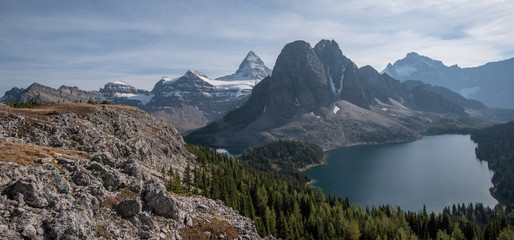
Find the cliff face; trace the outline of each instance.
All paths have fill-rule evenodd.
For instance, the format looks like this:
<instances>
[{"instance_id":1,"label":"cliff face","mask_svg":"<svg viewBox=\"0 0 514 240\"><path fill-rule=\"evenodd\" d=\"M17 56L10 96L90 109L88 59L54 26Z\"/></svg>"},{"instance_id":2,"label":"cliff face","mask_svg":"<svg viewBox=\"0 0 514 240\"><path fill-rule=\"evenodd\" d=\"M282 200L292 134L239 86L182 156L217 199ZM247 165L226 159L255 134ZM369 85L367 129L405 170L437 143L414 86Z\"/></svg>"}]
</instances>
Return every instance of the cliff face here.
<instances>
[{"instance_id":1,"label":"cliff face","mask_svg":"<svg viewBox=\"0 0 514 240\"><path fill-rule=\"evenodd\" d=\"M102 238L131 239L180 239L190 233L199 232L217 237L259 239L252 221L220 203L206 198L180 196L167 192L161 177L161 169L173 169L175 173L182 175L186 166L196 166L196 161L193 155L186 150L184 140L173 127L135 108L123 106L61 103L44 105L33 109L16 109L4 107L0 109L0 216L0 239L89 239ZM212 230L206 232L205 226Z\"/></svg>"}]
</instances>

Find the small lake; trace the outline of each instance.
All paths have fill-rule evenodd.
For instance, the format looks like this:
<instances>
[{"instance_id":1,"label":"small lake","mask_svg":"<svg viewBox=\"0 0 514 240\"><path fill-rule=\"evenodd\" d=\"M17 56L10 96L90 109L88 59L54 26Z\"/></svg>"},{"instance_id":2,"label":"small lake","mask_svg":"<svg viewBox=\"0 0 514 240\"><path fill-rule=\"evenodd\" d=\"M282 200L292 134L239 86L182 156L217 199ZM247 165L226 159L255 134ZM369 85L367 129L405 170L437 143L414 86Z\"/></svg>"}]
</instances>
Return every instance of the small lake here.
<instances>
[{"instance_id":1,"label":"small lake","mask_svg":"<svg viewBox=\"0 0 514 240\"><path fill-rule=\"evenodd\" d=\"M482 203L487 206L493 207L497 202L489 193L489 188L493 186L491 182L492 173L488 168L487 162L480 162L476 158L474 149L476 145L471 140L469 135L440 135L438 136L426 136L420 140L408 143L350 147L328 151L325 164L310 169L305 172L315 181L312 187L321 187L327 195L329 190L335 195L347 196L352 203L366 206L390 204L394 206L399 206L404 210L419 211L426 205L427 211L442 212L444 207L459 203Z\"/></svg>"}]
</instances>

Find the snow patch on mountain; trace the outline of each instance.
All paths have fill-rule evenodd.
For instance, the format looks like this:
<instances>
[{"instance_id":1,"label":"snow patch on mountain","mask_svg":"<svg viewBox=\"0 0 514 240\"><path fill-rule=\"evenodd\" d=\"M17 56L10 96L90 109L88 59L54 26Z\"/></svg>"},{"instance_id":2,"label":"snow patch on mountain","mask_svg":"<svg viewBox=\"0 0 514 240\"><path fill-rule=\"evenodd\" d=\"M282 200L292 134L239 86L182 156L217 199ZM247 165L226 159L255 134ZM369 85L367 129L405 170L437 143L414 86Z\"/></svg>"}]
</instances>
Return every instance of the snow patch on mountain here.
<instances>
[{"instance_id":1,"label":"snow patch on mountain","mask_svg":"<svg viewBox=\"0 0 514 240\"><path fill-rule=\"evenodd\" d=\"M119 98L127 98L137 96L136 94L128 93L114 93L114 95L112 96Z\"/></svg>"},{"instance_id":2,"label":"snow patch on mountain","mask_svg":"<svg viewBox=\"0 0 514 240\"><path fill-rule=\"evenodd\" d=\"M343 73L340 79L340 84L338 88L337 89L331 75L330 74L330 68L327 68L329 79L330 84L332 92L338 95L340 95L342 92L343 87L343 83L345 67L343 65Z\"/></svg>"},{"instance_id":3,"label":"snow patch on mountain","mask_svg":"<svg viewBox=\"0 0 514 240\"><path fill-rule=\"evenodd\" d=\"M141 105L145 105L149 103L155 95L153 94L140 94L133 96L132 96L128 98L132 100L139 100Z\"/></svg>"},{"instance_id":4,"label":"snow patch on mountain","mask_svg":"<svg viewBox=\"0 0 514 240\"><path fill-rule=\"evenodd\" d=\"M119 85L122 85L131 86L131 85L127 83L120 80L116 80L111 82L109 83L111 83Z\"/></svg>"},{"instance_id":5,"label":"snow patch on mountain","mask_svg":"<svg viewBox=\"0 0 514 240\"><path fill-rule=\"evenodd\" d=\"M338 106L336 104L333 109L333 113L336 114L342 109Z\"/></svg>"}]
</instances>

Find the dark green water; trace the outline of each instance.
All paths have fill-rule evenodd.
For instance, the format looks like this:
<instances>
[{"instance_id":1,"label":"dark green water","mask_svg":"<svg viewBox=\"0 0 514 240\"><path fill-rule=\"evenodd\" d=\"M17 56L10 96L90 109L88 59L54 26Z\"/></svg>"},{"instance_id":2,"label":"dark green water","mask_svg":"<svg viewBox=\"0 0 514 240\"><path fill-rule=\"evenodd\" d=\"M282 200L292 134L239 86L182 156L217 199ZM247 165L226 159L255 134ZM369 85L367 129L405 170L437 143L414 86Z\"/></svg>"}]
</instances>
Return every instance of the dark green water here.
<instances>
[{"instance_id":1,"label":"dark green water","mask_svg":"<svg viewBox=\"0 0 514 240\"><path fill-rule=\"evenodd\" d=\"M353 147L337 149L327 152L327 158L325 164L305 171L315 182L313 188L321 187L327 194L329 190L335 195L348 196L351 202L363 206L375 206L387 204L400 207L404 210L419 211L426 205L428 211L441 212L444 207L456 203L480 203L493 207L497 202L490 194L492 172L488 170L487 163L478 161L474 153L475 143L471 141L469 135L441 135L437 136L426 136L420 140L408 143Z\"/></svg>"}]
</instances>

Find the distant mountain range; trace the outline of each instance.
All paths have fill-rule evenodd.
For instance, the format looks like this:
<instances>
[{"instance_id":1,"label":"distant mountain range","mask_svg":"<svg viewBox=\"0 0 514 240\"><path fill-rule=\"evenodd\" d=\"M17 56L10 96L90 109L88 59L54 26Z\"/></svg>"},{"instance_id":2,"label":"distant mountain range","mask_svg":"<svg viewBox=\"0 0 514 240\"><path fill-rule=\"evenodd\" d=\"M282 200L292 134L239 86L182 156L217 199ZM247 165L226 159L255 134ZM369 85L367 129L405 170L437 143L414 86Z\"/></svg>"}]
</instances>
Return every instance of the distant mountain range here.
<instances>
[{"instance_id":1,"label":"distant mountain range","mask_svg":"<svg viewBox=\"0 0 514 240\"><path fill-rule=\"evenodd\" d=\"M0 98L0 102L8 101L25 102L33 99L40 102L71 102L76 101L85 102L92 100L99 102L107 99L112 103L135 106L151 113L169 123L173 124L182 133L186 133L191 130L205 126L210 122L218 119L231 110L244 104L248 98L254 86L272 72L254 52L250 51L244 59L235 73L230 75L221 77L215 80L209 78L202 73L194 70L189 70L181 77L173 79L164 77L156 83L152 91L138 89L123 81L115 81L108 83L98 91L84 91L74 87L63 86L57 89L34 83L25 89L19 88L14 88L6 92L4 96Z\"/></svg>"},{"instance_id":2,"label":"distant mountain range","mask_svg":"<svg viewBox=\"0 0 514 240\"><path fill-rule=\"evenodd\" d=\"M410 76L423 66L428 69L446 69L442 63L412 53L408 55L409 61L401 61L388 66L386 73L380 73L370 66L359 67L344 55L335 41L322 40L312 48L308 42L298 41L287 44L278 57L272 72L254 52L250 51L234 74L212 79L195 70L188 70L183 76L176 78L162 77L151 91L138 89L123 81L113 81L96 91L84 91L77 88L64 86L55 89L36 83L25 89L14 88L6 92L0 101L26 102L32 99L42 102L100 101L107 100L112 103L135 106L173 125L192 143L225 146L245 146L256 145L278 139L293 139L316 143L327 149L358 144L367 144L410 141L420 137L419 133L435 127L448 126L465 127L482 125L486 119L505 120L514 118L514 111L490 109L479 101L468 99L449 89L414 80L400 81L390 76L396 74Z\"/></svg>"},{"instance_id":3,"label":"distant mountain range","mask_svg":"<svg viewBox=\"0 0 514 240\"><path fill-rule=\"evenodd\" d=\"M493 114L480 102L467 99L447 89L413 81L403 83L385 74L381 74L369 66L359 68L349 59L345 57L335 41L322 40L312 48L307 42L297 41L287 44L278 56L272 75L265 78L255 86L249 99L243 106L230 112L221 119L187 136L187 140L194 143L221 146L246 146L257 145L277 139L292 139L317 143L326 149L357 144L368 143L400 142L412 140L421 137L418 133L432 126L441 119L456 119L470 116L486 118Z\"/></svg>"},{"instance_id":4,"label":"distant mountain range","mask_svg":"<svg viewBox=\"0 0 514 240\"><path fill-rule=\"evenodd\" d=\"M418 80L430 84L445 87L460 94L464 97L479 100L489 107L514 109L514 58L509 59L502 61L488 63L482 66L469 68L461 68L457 65L447 66L441 62L415 53L408 53L405 58L398 60L393 64L389 63L382 73L386 73L392 77L403 81L408 80Z\"/></svg>"}]
</instances>

